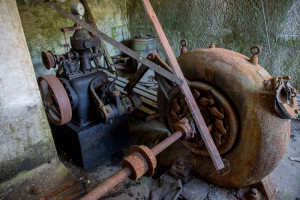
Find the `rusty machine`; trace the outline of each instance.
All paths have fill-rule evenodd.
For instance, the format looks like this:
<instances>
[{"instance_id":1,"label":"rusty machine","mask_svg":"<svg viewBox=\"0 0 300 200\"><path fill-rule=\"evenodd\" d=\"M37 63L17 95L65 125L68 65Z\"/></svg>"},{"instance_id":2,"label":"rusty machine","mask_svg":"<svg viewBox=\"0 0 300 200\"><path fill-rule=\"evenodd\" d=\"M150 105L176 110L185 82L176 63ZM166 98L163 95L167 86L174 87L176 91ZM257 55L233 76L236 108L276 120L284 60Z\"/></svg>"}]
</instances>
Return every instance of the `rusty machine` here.
<instances>
[{"instance_id":1,"label":"rusty machine","mask_svg":"<svg viewBox=\"0 0 300 200\"><path fill-rule=\"evenodd\" d=\"M50 52L43 53L43 60L46 68L54 68L57 63L63 72L56 76L50 75L39 78L40 87L49 121L59 126L69 121L68 129L87 127L95 121L103 125L97 130L101 132L110 123L117 127L122 123L118 120L140 105L139 97L133 92L133 88L149 68L155 71L157 80L159 84L158 101L161 116L173 134L152 149L145 146L133 146L130 150L130 155L123 160L122 165L123 169L84 197L83 199L97 199L128 177L134 181L142 176L152 176L158 162L163 166L170 166L180 157L185 157L192 166L196 175L218 185L226 187L244 187L260 182L264 185L264 178L268 176L277 165L285 153L289 141L290 125L290 119L295 119L299 116L299 112L296 98L296 89L289 84L290 77L273 77L262 67L258 63L258 56L261 50L257 45L251 48L252 57L250 58L230 50L217 48L212 44L208 47L190 51L186 49L187 42L183 39L181 56L176 59L151 5L149 0L142 0L143 5L155 29L168 60L168 64L155 53L150 54L147 59L140 56L130 49L101 32L94 25L84 22L77 16L82 8L76 8L72 15L52 2L46 2L49 6L75 22L75 26L64 30L76 30L71 40L72 49L63 55L54 55ZM105 73L97 70L97 58L103 54L103 46L99 45L102 39L108 42L125 53L143 64L125 87L128 95L124 96L114 89L114 82L108 81ZM266 191L267 195L273 196L270 191ZM87 34L85 30L91 31L92 35ZM92 67L91 62L95 62L96 67ZM161 157L155 157L161 152ZM175 143L179 138L180 142Z\"/></svg>"},{"instance_id":2,"label":"rusty machine","mask_svg":"<svg viewBox=\"0 0 300 200\"><path fill-rule=\"evenodd\" d=\"M112 81L108 81L108 74L98 70L103 67L98 64L98 61L104 54L100 47L100 42L99 38L86 32L82 27L76 25L73 27L63 28L61 32L75 31L73 35L70 39L71 43L71 50L66 42L65 47L66 53L62 55L55 55L51 52L42 52L42 58L44 65L47 69L53 69L59 66L56 75L47 75L39 77L38 82L48 118L55 130L55 139L56 143L61 143L63 150L73 155L78 163L86 169L93 166L103 159L119 150L128 144L128 114L136 108L140 106L141 100L139 96L134 94L124 95L115 89L114 83L119 75ZM76 17L80 17L85 13L81 4L76 3L72 5L72 12Z\"/></svg>"}]
</instances>

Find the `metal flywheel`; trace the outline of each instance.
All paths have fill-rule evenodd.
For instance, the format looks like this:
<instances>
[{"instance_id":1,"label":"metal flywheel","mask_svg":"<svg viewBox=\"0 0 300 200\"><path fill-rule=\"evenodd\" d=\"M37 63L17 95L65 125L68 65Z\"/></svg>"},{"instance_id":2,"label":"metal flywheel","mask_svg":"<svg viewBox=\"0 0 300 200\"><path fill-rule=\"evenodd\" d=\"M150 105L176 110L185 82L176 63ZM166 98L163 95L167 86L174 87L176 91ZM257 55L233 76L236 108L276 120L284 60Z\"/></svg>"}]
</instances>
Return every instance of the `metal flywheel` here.
<instances>
[{"instance_id":1,"label":"metal flywheel","mask_svg":"<svg viewBox=\"0 0 300 200\"><path fill-rule=\"evenodd\" d=\"M38 83L46 113L48 118L50 122L58 126L68 123L71 120L72 116L72 110L69 98L67 94L65 89L60 81L56 76L52 75L46 75L38 78Z\"/></svg>"}]
</instances>

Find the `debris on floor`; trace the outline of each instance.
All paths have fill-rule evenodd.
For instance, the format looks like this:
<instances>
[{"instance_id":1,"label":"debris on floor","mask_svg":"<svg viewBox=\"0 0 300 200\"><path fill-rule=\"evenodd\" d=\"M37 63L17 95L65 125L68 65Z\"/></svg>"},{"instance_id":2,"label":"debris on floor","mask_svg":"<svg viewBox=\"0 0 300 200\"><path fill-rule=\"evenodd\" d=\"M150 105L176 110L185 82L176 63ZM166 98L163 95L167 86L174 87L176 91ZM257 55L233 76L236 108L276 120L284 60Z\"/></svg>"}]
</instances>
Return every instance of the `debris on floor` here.
<instances>
[{"instance_id":1,"label":"debris on floor","mask_svg":"<svg viewBox=\"0 0 300 200\"><path fill-rule=\"evenodd\" d=\"M276 200L295 200L296 198L300 198L300 162L291 161L290 158L297 158L300 154L300 122L295 121L292 123L290 144L286 154L276 169L272 172L270 176L278 191ZM192 177L190 180L183 184L178 199L197 200L221 200L225 199L229 200L246 199L250 194L253 199L258 199L257 197L261 195L258 191L256 195L256 190L250 187L238 189L232 189L222 188L195 177ZM124 155L128 155L128 149L124 149L124 150L107 159L98 166L87 171L85 171L70 162L64 161L63 162L66 166L77 178L83 185L88 192L107 179L121 169L121 165L120 164ZM126 180L111 191L101 199L112 200L146 200L151 199L151 192L158 188L157 187L160 181L159 177L151 178L142 177L142 178L136 181ZM131 133L134 133L135 137L134 142L139 143L153 143L158 138L162 138L166 137L167 129L158 121L155 120L150 123L135 121L130 122L135 124L131 128ZM151 138L151 132L153 132L155 136ZM145 138L142 137L144 134Z\"/></svg>"}]
</instances>

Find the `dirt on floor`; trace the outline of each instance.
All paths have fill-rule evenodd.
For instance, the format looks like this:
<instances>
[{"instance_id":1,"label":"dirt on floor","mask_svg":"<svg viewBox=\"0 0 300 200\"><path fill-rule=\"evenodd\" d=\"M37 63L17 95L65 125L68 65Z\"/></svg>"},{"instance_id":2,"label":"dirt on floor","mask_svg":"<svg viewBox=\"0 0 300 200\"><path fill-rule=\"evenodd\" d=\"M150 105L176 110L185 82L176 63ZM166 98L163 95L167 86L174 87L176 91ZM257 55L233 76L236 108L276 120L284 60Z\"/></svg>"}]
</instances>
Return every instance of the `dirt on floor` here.
<instances>
[{"instance_id":1,"label":"dirt on floor","mask_svg":"<svg viewBox=\"0 0 300 200\"><path fill-rule=\"evenodd\" d=\"M277 200L300 200L300 162L290 160L292 159L300 157L300 121L292 121L291 137L288 149L284 157L275 170L271 174L270 176L277 189ZM128 149L124 149L124 150L107 159L97 167L86 171L68 161L63 160L63 162L66 166L78 179L87 191L88 192L117 172L121 169L121 161L128 153ZM193 177L188 182L183 185L178 199L199 200L219 200L228 199L232 200L239 199L243 199L240 195L251 188L237 189L225 189ZM161 187L159 179L142 177L142 178L136 181L126 180L109 192L101 199L112 200L137 200L160 199L160 197L156 197L151 192L160 187ZM168 131L162 124L160 121L145 122L135 121L131 121L131 132L135 136L133 139L133 143L143 140L149 144L154 144L156 143L168 135ZM176 194L173 189L173 193L171 192L166 196L165 200L172 199Z\"/></svg>"}]
</instances>

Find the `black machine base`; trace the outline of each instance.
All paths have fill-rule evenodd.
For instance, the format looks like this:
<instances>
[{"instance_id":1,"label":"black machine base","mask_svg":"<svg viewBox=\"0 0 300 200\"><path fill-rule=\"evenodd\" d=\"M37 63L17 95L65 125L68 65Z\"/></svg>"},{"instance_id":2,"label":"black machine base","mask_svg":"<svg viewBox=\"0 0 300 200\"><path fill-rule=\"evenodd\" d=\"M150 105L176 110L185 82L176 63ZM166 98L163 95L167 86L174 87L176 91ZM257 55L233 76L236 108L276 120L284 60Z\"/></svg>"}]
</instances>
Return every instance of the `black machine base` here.
<instances>
[{"instance_id":1,"label":"black machine base","mask_svg":"<svg viewBox=\"0 0 300 200\"><path fill-rule=\"evenodd\" d=\"M93 124L84 127L80 127L71 122L59 127L51 126L56 147L58 150L64 152L73 160L80 166L86 169L92 168L98 164L106 158L119 151L123 148L129 145L129 133L128 118L127 114L122 116L114 119L113 124Z\"/></svg>"}]
</instances>

